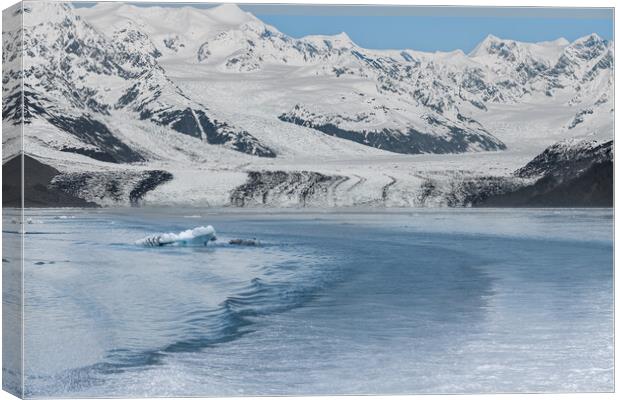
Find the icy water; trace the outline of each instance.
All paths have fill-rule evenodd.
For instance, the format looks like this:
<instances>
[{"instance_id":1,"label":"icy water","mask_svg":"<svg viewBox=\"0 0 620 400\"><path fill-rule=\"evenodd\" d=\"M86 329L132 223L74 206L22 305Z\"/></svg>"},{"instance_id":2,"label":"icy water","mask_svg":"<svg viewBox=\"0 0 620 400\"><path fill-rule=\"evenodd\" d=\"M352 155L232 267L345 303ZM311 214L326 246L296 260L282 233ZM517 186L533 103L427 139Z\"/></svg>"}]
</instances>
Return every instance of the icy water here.
<instances>
[{"instance_id":1,"label":"icy water","mask_svg":"<svg viewBox=\"0 0 620 400\"><path fill-rule=\"evenodd\" d=\"M25 326L26 392L29 397L267 395L613 391L613 210L432 210L376 212L288 212L180 209L134 210L29 210L25 248ZM197 248L141 248L131 243L156 232L176 232L206 224L214 225L219 240ZM254 248L228 245L229 238L255 238L262 244ZM5 220L5 235L12 225Z\"/></svg>"}]
</instances>

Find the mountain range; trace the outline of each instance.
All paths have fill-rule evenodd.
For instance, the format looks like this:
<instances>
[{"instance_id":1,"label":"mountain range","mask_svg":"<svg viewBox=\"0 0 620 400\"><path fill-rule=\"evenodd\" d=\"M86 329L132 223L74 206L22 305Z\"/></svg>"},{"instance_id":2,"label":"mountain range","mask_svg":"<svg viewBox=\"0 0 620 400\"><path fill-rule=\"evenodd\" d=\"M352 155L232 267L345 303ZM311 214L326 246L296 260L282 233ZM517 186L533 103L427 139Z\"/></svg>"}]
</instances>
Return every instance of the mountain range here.
<instances>
[{"instance_id":1,"label":"mountain range","mask_svg":"<svg viewBox=\"0 0 620 400\"><path fill-rule=\"evenodd\" d=\"M524 175L521 168L547 150L571 155L570 160L590 160L573 179L595 164L612 161L612 152L592 152L602 144L612 149L614 43L592 34L570 42L564 39L529 44L488 35L469 55L461 51L428 53L412 50L375 50L362 48L346 35L290 37L231 3L205 9L190 7L140 7L112 1L78 9L62 2L24 2L3 12L3 130L4 162L11 160L22 145L33 166L43 165L57 172L46 184L46 190L98 205L301 206L417 206L476 205L532 185L554 167ZM471 189L485 192L472 197ZM24 123L23 138L17 128Z\"/></svg>"}]
</instances>

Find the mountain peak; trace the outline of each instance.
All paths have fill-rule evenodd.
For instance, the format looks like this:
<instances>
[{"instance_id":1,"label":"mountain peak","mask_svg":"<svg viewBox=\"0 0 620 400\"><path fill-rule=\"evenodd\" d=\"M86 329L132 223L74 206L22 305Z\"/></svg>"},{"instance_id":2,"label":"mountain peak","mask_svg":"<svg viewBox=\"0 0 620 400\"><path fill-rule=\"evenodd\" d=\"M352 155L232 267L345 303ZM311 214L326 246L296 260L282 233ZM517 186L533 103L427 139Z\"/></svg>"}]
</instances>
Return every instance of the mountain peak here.
<instances>
[{"instance_id":1,"label":"mountain peak","mask_svg":"<svg viewBox=\"0 0 620 400\"><path fill-rule=\"evenodd\" d=\"M244 23L256 19L249 12L243 11L240 7L235 4L231 3L224 3L207 10L209 16L221 22L232 25L239 25Z\"/></svg>"},{"instance_id":2,"label":"mountain peak","mask_svg":"<svg viewBox=\"0 0 620 400\"><path fill-rule=\"evenodd\" d=\"M338 48L349 48L357 46L348 35L346 32L342 32L334 35L310 35L303 37L303 40L314 44L320 46L326 45Z\"/></svg>"},{"instance_id":3,"label":"mountain peak","mask_svg":"<svg viewBox=\"0 0 620 400\"><path fill-rule=\"evenodd\" d=\"M474 57L484 55L489 53L489 49L493 46L497 44L498 42L502 42L503 40L496 36L492 34L488 34L469 54L469 56Z\"/></svg>"},{"instance_id":4,"label":"mountain peak","mask_svg":"<svg viewBox=\"0 0 620 400\"><path fill-rule=\"evenodd\" d=\"M502 39L492 34L488 34L482 42L484 43L501 41Z\"/></svg>"},{"instance_id":5,"label":"mountain peak","mask_svg":"<svg viewBox=\"0 0 620 400\"><path fill-rule=\"evenodd\" d=\"M340 33L332 36L330 38L337 46L344 47L349 47L353 45L354 45L354 43L347 33L343 32Z\"/></svg>"},{"instance_id":6,"label":"mountain peak","mask_svg":"<svg viewBox=\"0 0 620 400\"><path fill-rule=\"evenodd\" d=\"M606 40L602 38L596 33L592 33L592 34L582 37L576 40L567 47L568 53L582 60L592 60L600 56L606 52L610 46L610 43Z\"/></svg>"},{"instance_id":7,"label":"mountain peak","mask_svg":"<svg viewBox=\"0 0 620 400\"><path fill-rule=\"evenodd\" d=\"M338 34L332 36L334 40L348 41L352 41L346 32L342 32Z\"/></svg>"},{"instance_id":8,"label":"mountain peak","mask_svg":"<svg viewBox=\"0 0 620 400\"><path fill-rule=\"evenodd\" d=\"M70 3L43 1L39 2L29 2L24 4L24 11L27 15L24 19L24 25L31 26L37 25L43 23L56 23L61 22L68 17L74 18L73 12L73 7Z\"/></svg>"},{"instance_id":9,"label":"mountain peak","mask_svg":"<svg viewBox=\"0 0 620 400\"><path fill-rule=\"evenodd\" d=\"M575 45L580 45L584 46L589 47L607 42L596 33L592 33L590 34L585 36L577 39L572 43Z\"/></svg>"}]
</instances>

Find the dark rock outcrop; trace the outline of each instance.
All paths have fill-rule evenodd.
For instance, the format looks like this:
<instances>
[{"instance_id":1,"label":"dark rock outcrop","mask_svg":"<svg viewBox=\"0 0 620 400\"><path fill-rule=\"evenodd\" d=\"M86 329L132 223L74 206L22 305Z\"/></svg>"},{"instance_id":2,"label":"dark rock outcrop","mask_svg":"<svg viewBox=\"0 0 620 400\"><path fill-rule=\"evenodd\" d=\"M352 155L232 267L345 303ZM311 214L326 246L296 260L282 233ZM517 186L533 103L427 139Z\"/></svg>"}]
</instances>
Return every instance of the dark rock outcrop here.
<instances>
[{"instance_id":1,"label":"dark rock outcrop","mask_svg":"<svg viewBox=\"0 0 620 400\"><path fill-rule=\"evenodd\" d=\"M613 141L608 141L603 143L582 141L577 143L565 142L559 142L549 147L527 164L515 172L515 175L522 178L530 178L544 175L565 176L573 176L578 174L596 162L612 161L613 155Z\"/></svg>"},{"instance_id":2,"label":"dark rock outcrop","mask_svg":"<svg viewBox=\"0 0 620 400\"><path fill-rule=\"evenodd\" d=\"M59 129L71 133L85 143L96 146L99 150L89 154L96 155L94 159L116 163L127 163L144 161L143 157L120 140L109 130L107 126L99 121L88 116L83 115L78 117L60 116L48 116L48 121ZM88 156L88 151L80 153Z\"/></svg>"},{"instance_id":3,"label":"dark rock outcrop","mask_svg":"<svg viewBox=\"0 0 620 400\"><path fill-rule=\"evenodd\" d=\"M511 190L489 196L473 205L484 207L613 207L613 141L601 143L581 141L576 143L568 142L558 143L548 148L524 167L516 171L515 176L523 178L538 178L533 183Z\"/></svg>"},{"instance_id":4,"label":"dark rock outcrop","mask_svg":"<svg viewBox=\"0 0 620 400\"><path fill-rule=\"evenodd\" d=\"M314 201L320 202L325 200L330 189L347 178L340 176L325 175L317 172L309 171L250 171L248 175L248 181L231 192L230 202L233 206L242 207L260 205L271 205L284 203L290 205L307 206Z\"/></svg>"},{"instance_id":5,"label":"dark rock outcrop","mask_svg":"<svg viewBox=\"0 0 620 400\"><path fill-rule=\"evenodd\" d=\"M270 158L276 157L276 153L271 149L263 144L256 138L246 131L235 129L227 124L216 120L212 120L201 110L194 110L190 108L182 110L166 110L152 115L143 113L142 117L149 118L154 122L160 125L167 126L181 133L198 138L204 138L209 144L222 145L243 153Z\"/></svg>"},{"instance_id":6,"label":"dark rock outcrop","mask_svg":"<svg viewBox=\"0 0 620 400\"><path fill-rule=\"evenodd\" d=\"M501 141L484 131L477 131L447 124L443 121L433 118L427 118L429 124L441 126L451 133L447 137L418 131L411 128L404 131L393 129L384 129L376 131L359 131L343 129L332 123L318 123L297 116L293 113L287 113L277 117L282 121L315 129L325 134L348 140L372 147L396 153L407 154L414 154L431 153L435 154L460 153L470 151L473 146L488 151L506 150L506 146Z\"/></svg>"},{"instance_id":7,"label":"dark rock outcrop","mask_svg":"<svg viewBox=\"0 0 620 400\"><path fill-rule=\"evenodd\" d=\"M129 199L132 206L138 205L140 200L144 197L145 194L154 189L161 184L169 181L173 179L173 175L167 171L157 170L147 171L146 175L141 179L130 193L129 195Z\"/></svg>"},{"instance_id":8,"label":"dark rock outcrop","mask_svg":"<svg viewBox=\"0 0 620 400\"><path fill-rule=\"evenodd\" d=\"M477 205L487 207L613 207L613 161L606 161L599 163L594 163L583 172L572 178L563 179L548 174L531 185L523 187L514 191L491 197Z\"/></svg>"},{"instance_id":9,"label":"dark rock outcrop","mask_svg":"<svg viewBox=\"0 0 620 400\"><path fill-rule=\"evenodd\" d=\"M77 197L88 199L100 205L113 206L139 206L140 202L149 191L153 190L158 186L173 179L173 175L167 171L159 170L149 170L145 171L95 171L71 173L67 173L55 176L50 184L53 188Z\"/></svg>"},{"instance_id":10,"label":"dark rock outcrop","mask_svg":"<svg viewBox=\"0 0 620 400\"><path fill-rule=\"evenodd\" d=\"M33 158L28 155L23 155L23 191L24 197L23 202L25 207L97 207L95 203L87 201L83 199L50 186L51 181L61 173L58 170ZM3 183L2 187L3 195L3 207L22 207L22 201L21 195L22 187L22 156L16 156L3 164L2 168L3 178Z\"/></svg>"}]
</instances>

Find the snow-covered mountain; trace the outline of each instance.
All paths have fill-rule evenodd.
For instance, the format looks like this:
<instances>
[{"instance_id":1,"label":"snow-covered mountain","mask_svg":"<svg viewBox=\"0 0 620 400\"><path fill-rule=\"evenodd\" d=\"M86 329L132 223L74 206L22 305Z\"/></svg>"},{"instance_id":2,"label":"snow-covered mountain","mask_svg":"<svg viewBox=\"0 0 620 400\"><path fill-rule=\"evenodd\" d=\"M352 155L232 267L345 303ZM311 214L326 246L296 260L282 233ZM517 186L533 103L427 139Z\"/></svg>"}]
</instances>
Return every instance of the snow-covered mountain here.
<instances>
[{"instance_id":1,"label":"snow-covered mountain","mask_svg":"<svg viewBox=\"0 0 620 400\"><path fill-rule=\"evenodd\" d=\"M209 117L209 111L205 106L190 98L166 76L164 69L157 62L160 53L140 30L125 26L108 37L102 34L74 12L70 5L63 3L24 3L23 49L13 49L23 52L24 108L24 120L26 124L46 122L68 136L62 148L54 145L63 139L56 137L49 147L62 151L70 151L85 155L93 155L102 161L122 163L148 160L140 151L127 144L104 119L116 117L115 109L125 111L137 120L146 120L210 143L224 145L235 150L262 156L273 156L273 152L261 144L249 133ZM5 116L18 122L21 117L20 96L12 95L3 107ZM21 32L15 32L11 39L18 43ZM4 75L18 74L19 71L7 70Z\"/></svg>"},{"instance_id":2,"label":"snow-covered mountain","mask_svg":"<svg viewBox=\"0 0 620 400\"><path fill-rule=\"evenodd\" d=\"M446 198L428 195L429 187L438 188L471 176L508 175L553 143L568 138L612 139L613 118L613 44L593 34L570 43L564 39L539 43L525 43L488 36L471 52L428 53L411 50L373 50L361 48L345 34L292 38L231 3L203 10L192 7L139 7L122 3L99 3L92 7L75 9L67 2L24 2L23 9L8 9L3 17L23 18L23 26L6 24L3 33L3 124L8 128L24 120L25 151L67 175L54 182L79 179L81 196L97 202L95 193L102 185L93 181L128 175L139 177L162 171L172 175L137 199L147 204L191 203L196 205L257 204L240 195L256 185L269 194L249 196L272 205L443 205ZM120 197L98 203L137 203L136 199ZM23 56L23 69L15 59Z\"/></svg>"}]
</instances>

